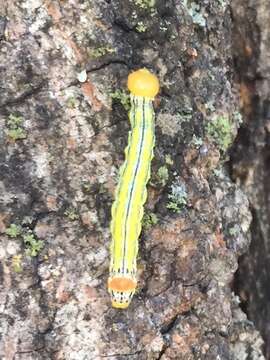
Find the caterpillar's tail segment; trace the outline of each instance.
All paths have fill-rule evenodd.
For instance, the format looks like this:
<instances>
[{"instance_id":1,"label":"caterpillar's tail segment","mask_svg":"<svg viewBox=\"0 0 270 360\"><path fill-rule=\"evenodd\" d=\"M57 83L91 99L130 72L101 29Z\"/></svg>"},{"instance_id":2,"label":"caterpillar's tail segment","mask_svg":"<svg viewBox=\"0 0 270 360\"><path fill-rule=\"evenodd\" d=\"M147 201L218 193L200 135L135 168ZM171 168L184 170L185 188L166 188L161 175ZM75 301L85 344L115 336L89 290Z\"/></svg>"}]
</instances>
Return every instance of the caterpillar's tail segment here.
<instances>
[{"instance_id":1,"label":"caterpillar's tail segment","mask_svg":"<svg viewBox=\"0 0 270 360\"><path fill-rule=\"evenodd\" d=\"M112 307L121 309L125 309L128 307L135 292L137 283L136 280L126 277L110 277L108 281L108 290L111 296L112 306Z\"/></svg>"}]
</instances>

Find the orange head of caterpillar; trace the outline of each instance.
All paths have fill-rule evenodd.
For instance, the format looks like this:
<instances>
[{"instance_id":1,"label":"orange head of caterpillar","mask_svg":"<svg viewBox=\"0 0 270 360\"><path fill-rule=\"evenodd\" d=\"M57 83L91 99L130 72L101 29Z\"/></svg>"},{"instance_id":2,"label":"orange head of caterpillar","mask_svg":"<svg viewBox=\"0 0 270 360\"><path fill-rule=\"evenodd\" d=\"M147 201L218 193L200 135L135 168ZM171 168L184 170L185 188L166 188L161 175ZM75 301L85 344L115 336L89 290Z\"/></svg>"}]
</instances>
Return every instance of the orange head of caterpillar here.
<instances>
[{"instance_id":1,"label":"orange head of caterpillar","mask_svg":"<svg viewBox=\"0 0 270 360\"><path fill-rule=\"evenodd\" d=\"M159 91L159 81L157 77L149 71L147 69L143 68L129 74L128 79L128 88L131 93L136 96L140 96L152 99L156 96Z\"/></svg>"},{"instance_id":2,"label":"orange head of caterpillar","mask_svg":"<svg viewBox=\"0 0 270 360\"><path fill-rule=\"evenodd\" d=\"M119 276L118 277L114 276L116 277L110 277L108 280L108 290L111 295L112 307L124 309L128 307L135 292L137 283L134 279L122 276L123 277Z\"/></svg>"}]
</instances>

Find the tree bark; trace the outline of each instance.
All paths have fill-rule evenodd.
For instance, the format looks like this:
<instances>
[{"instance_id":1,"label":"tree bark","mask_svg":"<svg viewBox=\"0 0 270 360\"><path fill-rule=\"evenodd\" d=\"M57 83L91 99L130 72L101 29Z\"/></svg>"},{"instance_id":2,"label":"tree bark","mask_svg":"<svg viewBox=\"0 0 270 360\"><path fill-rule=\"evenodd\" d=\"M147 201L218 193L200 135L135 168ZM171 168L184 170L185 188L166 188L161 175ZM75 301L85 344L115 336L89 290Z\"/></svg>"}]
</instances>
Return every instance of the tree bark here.
<instances>
[{"instance_id":1,"label":"tree bark","mask_svg":"<svg viewBox=\"0 0 270 360\"><path fill-rule=\"evenodd\" d=\"M240 259L235 285L242 301L242 305L248 315L249 319L253 321L265 340L264 350L267 360L270 356L270 314L269 291L269 276L270 264L269 257L270 253L269 244L270 229L269 225L270 209L269 194L270 156L270 104L269 100L270 92L270 37L268 17L270 6L269 1L239 1L233 5L233 15L235 20L234 45L234 50L236 61L236 80L239 85L241 96L241 104L244 115L244 123L239 131L231 160L232 168L232 176L245 192L248 197L252 214L251 235L251 245L248 252Z\"/></svg>"},{"instance_id":2,"label":"tree bark","mask_svg":"<svg viewBox=\"0 0 270 360\"><path fill-rule=\"evenodd\" d=\"M268 5L262 0L254 1L248 6L244 0L230 7L229 0L174 1L124 0L79 0L9 0L2 2L0 10L0 172L0 229L1 233L0 254L0 318L0 357L6 360L67 359L71 360L96 359L264 359L261 336L239 305L240 300L233 290L237 289L242 297L244 265L240 267L238 284L232 288L239 257L247 251L251 240L257 254L246 282L248 291L256 276L263 249L253 241L258 237L267 249L267 221L264 217L269 211L265 199L269 158L265 140L269 131L262 109L267 108L269 62L263 60L263 56L268 56L266 21L263 17ZM138 291L127 311L112 309L106 287L108 275L110 235L109 230L110 210L117 181L117 171L122 164L129 126L127 116L129 105L126 82L129 72L145 66L159 76L161 91L155 103L156 119L156 144L138 258ZM241 181L241 161L248 161L249 171L260 169L261 177L246 184ZM249 313L266 339L265 323L258 311L258 302L249 302ZM254 136L255 152L245 146L245 131ZM251 78L243 76L241 61L249 66ZM231 145L238 132L237 144L232 148L239 157L229 157ZM234 63L235 55L240 58L236 79ZM248 28L245 39L252 42L242 43L240 35ZM244 126L238 131L241 124L241 105L244 116ZM258 98L260 106L258 115L254 103ZM252 97L255 86L257 97Z\"/></svg>"}]
</instances>

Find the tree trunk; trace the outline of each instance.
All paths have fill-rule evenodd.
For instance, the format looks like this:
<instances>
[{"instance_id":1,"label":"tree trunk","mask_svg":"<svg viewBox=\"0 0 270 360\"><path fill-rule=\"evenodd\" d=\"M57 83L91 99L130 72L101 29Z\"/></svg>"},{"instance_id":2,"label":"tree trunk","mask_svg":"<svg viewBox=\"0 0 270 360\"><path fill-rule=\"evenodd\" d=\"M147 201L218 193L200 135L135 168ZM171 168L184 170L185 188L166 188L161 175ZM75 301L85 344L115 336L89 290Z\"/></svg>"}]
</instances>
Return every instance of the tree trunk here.
<instances>
[{"instance_id":1,"label":"tree trunk","mask_svg":"<svg viewBox=\"0 0 270 360\"><path fill-rule=\"evenodd\" d=\"M260 278L260 293L249 296L248 309L249 319L240 307L235 288L241 298L252 293L260 264L269 264L267 234L269 234L267 201L269 167L269 47L267 48L267 20L264 19L270 6L264 0L240 1L230 7L229 0L0 0L0 359L265 359L262 353L263 339L250 320L253 320L267 339L266 319L270 310L267 306L267 271ZM112 309L106 287L110 254L110 214L119 169L122 163L129 129L126 81L130 71L146 66L160 78L161 91L155 102L156 142L138 256L138 290L128 310ZM255 256L251 262L245 254L235 283L238 258L248 250L251 238ZM260 313L261 303L268 312L267 315ZM240 109L245 118L242 126Z\"/></svg>"},{"instance_id":2,"label":"tree trunk","mask_svg":"<svg viewBox=\"0 0 270 360\"><path fill-rule=\"evenodd\" d=\"M237 79L241 95L241 104L245 121L238 134L231 160L233 177L245 192L248 197L252 214L251 235L251 245L248 252L240 260L235 285L241 299L243 307L248 315L249 319L253 321L265 340L264 348L267 360L270 358L270 295L269 290L270 256L270 219L270 184L269 180L270 172L270 61L270 42L269 21L270 5L269 1L257 0L259 1L237 1L233 7L233 14L235 21L235 34L234 49L236 61Z\"/></svg>"}]
</instances>

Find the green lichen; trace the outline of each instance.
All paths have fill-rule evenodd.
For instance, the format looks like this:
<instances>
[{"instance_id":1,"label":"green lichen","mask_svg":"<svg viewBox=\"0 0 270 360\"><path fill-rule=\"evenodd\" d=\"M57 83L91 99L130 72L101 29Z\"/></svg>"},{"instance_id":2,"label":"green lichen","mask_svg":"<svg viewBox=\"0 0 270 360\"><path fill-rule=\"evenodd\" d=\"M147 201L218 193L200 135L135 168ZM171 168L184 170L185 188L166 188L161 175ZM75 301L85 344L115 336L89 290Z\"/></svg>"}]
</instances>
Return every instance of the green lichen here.
<instances>
[{"instance_id":1,"label":"green lichen","mask_svg":"<svg viewBox=\"0 0 270 360\"><path fill-rule=\"evenodd\" d=\"M165 162L166 164L171 166L172 164L173 166L173 160L170 154L166 154L165 157Z\"/></svg>"},{"instance_id":2,"label":"green lichen","mask_svg":"<svg viewBox=\"0 0 270 360\"><path fill-rule=\"evenodd\" d=\"M207 110L211 113L215 112L216 108L215 107L214 102L209 102L205 104L205 106L206 110Z\"/></svg>"},{"instance_id":3,"label":"green lichen","mask_svg":"<svg viewBox=\"0 0 270 360\"><path fill-rule=\"evenodd\" d=\"M15 141L18 140L25 139L27 136L27 134L23 127L23 123L24 121L23 117L12 114L10 114L7 120L7 128L6 133L9 137Z\"/></svg>"},{"instance_id":4,"label":"green lichen","mask_svg":"<svg viewBox=\"0 0 270 360\"><path fill-rule=\"evenodd\" d=\"M34 257L38 255L41 250L44 246L44 242L35 238L34 234L32 232L28 227L26 228L19 225L14 224L10 224L10 226L6 229L6 233L9 237L13 238L17 238L19 237L24 240L23 241L24 244L26 248L26 254L29 256ZM20 272L20 264L22 255L17 255L12 258L13 267L15 272Z\"/></svg>"},{"instance_id":5,"label":"green lichen","mask_svg":"<svg viewBox=\"0 0 270 360\"><path fill-rule=\"evenodd\" d=\"M155 5L155 0L134 0L135 5L136 5L143 9L150 9L154 7Z\"/></svg>"},{"instance_id":6,"label":"green lichen","mask_svg":"<svg viewBox=\"0 0 270 360\"><path fill-rule=\"evenodd\" d=\"M18 127L22 125L24 120L23 117L12 114L10 114L7 121L7 125L11 128L14 128Z\"/></svg>"},{"instance_id":7,"label":"green lichen","mask_svg":"<svg viewBox=\"0 0 270 360\"><path fill-rule=\"evenodd\" d=\"M136 29L139 33L143 33L146 32L147 28L147 24L146 26L142 21L139 21L137 24Z\"/></svg>"},{"instance_id":8,"label":"green lichen","mask_svg":"<svg viewBox=\"0 0 270 360\"><path fill-rule=\"evenodd\" d=\"M159 167L157 171L151 173L150 185L156 188L163 188L167 183L169 179L169 169L170 167L173 163L173 161L170 155L166 155L165 158L165 164Z\"/></svg>"},{"instance_id":9,"label":"green lichen","mask_svg":"<svg viewBox=\"0 0 270 360\"><path fill-rule=\"evenodd\" d=\"M187 122L191 120L193 115L193 109L190 107L188 106L182 109L182 110L177 112L177 115L179 123L181 124L185 122Z\"/></svg>"},{"instance_id":10,"label":"green lichen","mask_svg":"<svg viewBox=\"0 0 270 360\"><path fill-rule=\"evenodd\" d=\"M238 111L235 111L232 115L233 119L237 125L239 127L243 122L243 118L242 114Z\"/></svg>"},{"instance_id":11,"label":"green lichen","mask_svg":"<svg viewBox=\"0 0 270 360\"><path fill-rule=\"evenodd\" d=\"M22 267L21 263L22 259L22 255L20 254L18 255L14 255L12 258L12 265L14 272L18 273L22 272Z\"/></svg>"},{"instance_id":12,"label":"green lichen","mask_svg":"<svg viewBox=\"0 0 270 360\"><path fill-rule=\"evenodd\" d=\"M36 239L33 233L29 231L29 232L23 235L23 240L26 247L26 254L31 257L36 257L44 247L44 242L41 240Z\"/></svg>"},{"instance_id":13,"label":"green lichen","mask_svg":"<svg viewBox=\"0 0 270 360\"><path fill-rule=\"evenodd\" d=\"M198 137L194 134L192 139L191 141L191 145L192 145L197 149L199 149L203 144L203 139L199 137Z\"/></svg>"},{"instance_id":14,"label":"green lichen","mask_svg":"<svg viewBox=\"0 0 270 360\"><path fill-rule=\"evenodd\" d=\"M85 193L90 193L92 186L92 184L90 182L86 181L85 180L82 184L82 188Z\"/></svg>"},{"instance_id":15,"label":"green lichen","mask_svg":"<svg viewBox=\"0 0 270 360\"><path fill-rule=\"evenodd\" d=\"M218 0L219 5L224 9L228 6L226 5L228 5L226 0Z\"/></svg>"},{"instance_id":16,"label":"green lichen","mask_svg":"<svg viewBox=\"0 0 270 360\"><path fill-rule=\"evenodd\" d=\"M157 175L158 183L163 187L165 186L169 178L169 172L167 167L165 166L161 166L158 170Z\"/></svg>"},{"instance_id":17,"label":"green lichen","mask_svg":"<svg viewBox=\"0 0 270 360\"><path fill-rule=\"evenodd\" d=\"M234 236L238 235L240 233L240 229L239 225L235 225L233 226L228 229L229 235Z\"/></svg>"},{"instance_id":18,"label":"green lichen","mask_svg":"<svg viewBox=\"0 0 270 360\"><path fill-rule=\"evenodd\" d=\"M12 139L15 141L17 140L24 139L28 136L27 135L25 131L21 128L16 128L18 129L10 129L7 131L7 135Z\"/></svg>"},{"instance_id":19,"label":"green lichen","mask_svg":"<svg viewBox=\"0 0 270 360\"><path fill-rule=\"evenodd\" d=\"M198 25L202 27L205 27L206 25L206 19L204 13L203 13L200 5L195 3L196 2L191 2L188 0L183 0L183 4L186 8L187 9L190 16L192 17L193 23Z\"/></svg>"},{"instance_id":20,"label":"green lichen","mask_svg":"<svg viewBox=\"0 0 270 360\"><path fill-rule=\"evenodd\" d=\"M76 210L77 209L71 208L67 209L64 213L64 215L68 217L69 220L74 221L79 219L79 216Z\"/></svg>"},{"instance_id":21,"label":"green lichen","mask_svg":"<svg viewBox=\"0 0 270 360\"><path fill-rule=\"evenodd\" d=\"M119 89L118 89L111 93L110 94L111 98L115 100L117 100L122 104L126 111L129 111L130 107L130 97L127 92L123 91Z\"/></svg>"},{"instance_id":22,"label":"green lichen","mask_svg":"<svg viewBox=\"0 0 270 360\"><path fill-rule=\"evenodd\" d=\"M158 223L158 219L155 213L151 212L147 212L149 213L145 213L143 218L142 223L143 228L147 230Z\"/></svg>"},{"instance_id":23,"label":"green lichen","mask_svg":"<svg viewBox=\"0 0 270 360\"><path fill-rule=\"evenodd\" d=\"M207 134L208 138L216 144L221 152L225 153L227 149L232 142L233 138L232 133L232 126L228 117L226 116L217 116L215 119L208 123L207 128Z\"/></svg>"},{"instance_id":24,"label":"green lichen","mask_svg":"<svg viewBox=\"0 0 270 360\"><path fill-rule=\"evenodd\" d=\"M74 96L70 96L67 100L66 103L68 108L75 108L76 104L76 98Z\"/></svg>"},{"instance_id":25,"label":"green lichen","mask_svg":"<svg viewBox=\"0 0 270 360\"><path fill-rule=\"evenodd\" d=\"M94 58L98 58L106 55L109 54L115 53L116 51L115 49L107 45L108 46L102 46L92 49L89 50L88 53L89 56Z\"/></svg>"},{"instance_id":26,"label":"green lichen","mask_svg":"<svg viewBox=\"0 0 270 360\"><path fill-rule=\"evenodd\" d=\"M171 185L171 193L168 195L169 201L166 207L176 213L180 213L183 208L183 207L187 205L187 194L186 189L184 185L178 182Z\"/></svg>"},{"instance_id":27,"label":"green lichen","mask_svg":"<svg viewBox=\"0 0 270 360\"><path fill-rule=\"evenodd\" d=\"M14 224L10 224L10 225L6 230L5 232L9 237L14 238L15 238L21 235L22 231L21 226Z\"/></svg>"},{"instance_id":28,"label":"green lichen","mask_svg":"<svg viewBox=\"0 0 270 360\"><path fill-rule=\"evenodd\" d=\"M218 178L222 178L223 174L223 169L220 167L217 168L213 170L213 174Z\"/></svg>"}]
</instances>

